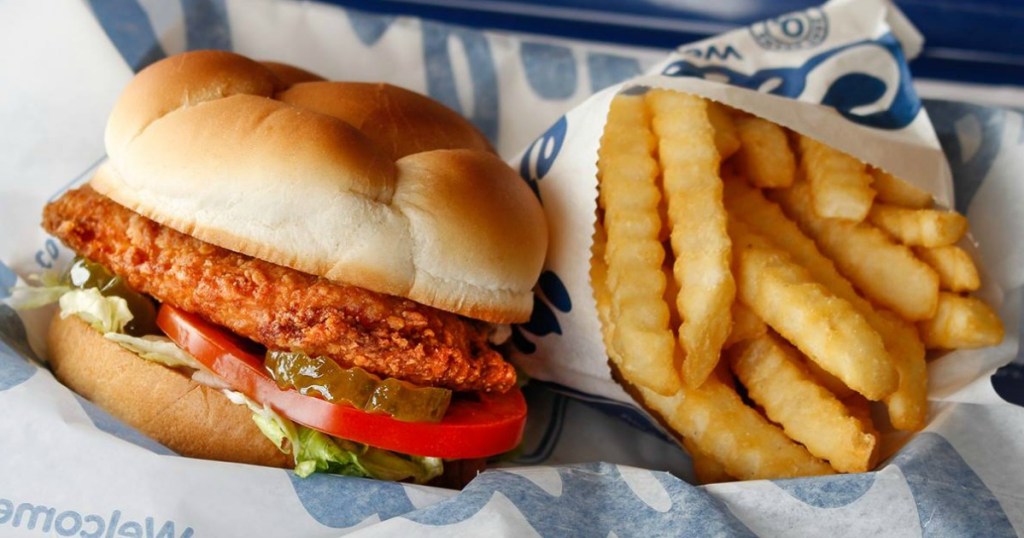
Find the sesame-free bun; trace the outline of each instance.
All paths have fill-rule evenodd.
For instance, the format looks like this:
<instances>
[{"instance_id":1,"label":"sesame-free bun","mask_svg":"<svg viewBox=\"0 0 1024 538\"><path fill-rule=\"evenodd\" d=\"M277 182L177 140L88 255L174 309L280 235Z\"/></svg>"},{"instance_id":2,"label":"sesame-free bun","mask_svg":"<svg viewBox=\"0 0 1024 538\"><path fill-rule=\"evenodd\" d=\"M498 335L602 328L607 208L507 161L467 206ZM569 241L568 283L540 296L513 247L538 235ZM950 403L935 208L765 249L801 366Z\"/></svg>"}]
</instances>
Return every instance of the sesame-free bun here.
<instances>
[{"instance_id":1,"label":"sesame-free bun","mask_svg":"<svg viewBox=\"0 0 1024 538\"><path fill-rule=\"evenodd\" d=\"M62 319L58 313L52 320L48 335L49 362L54 374L62 383L122 421L181 455L206 459L280 467L293 467L292 458L281 452L259 430L251 418L252 413L246 406L233 404L220 391L197 383L182 372L142 359L134 353L107 339L75 315Z\"/></svg>"},{"instance_id":2,"label":"sesame-free bun","mask_svg":"<svg viewBox=\"0 0 1024 538\"><path fill-rule=\"evenodd\" d=\"M486 139L462 117L429 98L386 84L320 82L315 75L280 64L261 64L228 51L196 51L168 58L141 71L124 91L109 119L105 138L109 161L92 180L94 189L144 216L209 243L335 281L409 299L441 309L492 322L526 321L532 308L532 291L547 249L547 230L540 204L522 178L492 152Z\"/></svg>"}]
</instances>

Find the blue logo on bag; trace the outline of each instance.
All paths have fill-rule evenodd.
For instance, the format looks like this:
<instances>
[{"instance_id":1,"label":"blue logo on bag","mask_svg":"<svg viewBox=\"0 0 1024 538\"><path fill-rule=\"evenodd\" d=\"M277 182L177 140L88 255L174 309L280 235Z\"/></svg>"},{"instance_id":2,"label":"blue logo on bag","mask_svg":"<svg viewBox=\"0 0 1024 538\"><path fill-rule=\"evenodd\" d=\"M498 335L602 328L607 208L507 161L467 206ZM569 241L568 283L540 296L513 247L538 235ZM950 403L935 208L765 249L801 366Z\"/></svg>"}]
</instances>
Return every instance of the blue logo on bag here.
<instances>
[{"instance_id":1,"label":"blue logo on bag","mask_svg":"<svg viewBox=\"0 0 1024 538\"><path fill-rule=\"evenodd\" d=\"M552 307L567 314L572 308L572 301L567 289L558 275L549 270L542 273L535 288L534 305L530 319L526 324L512 326L512 344L521 352L529 354L536 350L536 346L524 336L523 331L539 336L555 333L562 334L561 326ZM519 165L519 174L527 183L538 198L542 200L537 182L547 176L561 151L568 129L567 117L562 116L542 135L531 143L522 156ZM546 303L542 298L548 299Z\"/></svg>"},{"instance_id":2,"label":"blue logo on bag","mask_svg":"<svg viewBox=\"0 0 1024 538\"><path fill-rule=\"evenodd\" d=\"M543 179L549 172L562 148L567 132L568 126L566 117L562 116L543 134L532 142L521 157L519 167L519 174L527 183L541 201L543 202L536 182Z\"/></svg>"},{"instance_id":3,"label":"blue logo on bag","mask_svg":"<svg viewBox=\"0 0 1024 538\"><path fill-rule=\"evenodd\" d=\"M675 77L724 78L728 84L784 97L797 98L805 91L809 75L825 62L850 51L864 47L878 47L890 56L899 74L898 86L887 107L877 112L856 112L862 107L876 104L886 95L888 88L884 80L863 72L851 71L832 80L820 103L832 107L848 120L865 126L889 130L901 129L912 123L921 108L921 102L912 86L909 69L898 41L889 33L874 40L865 40L828 50L812 57L801 66L763 69L750 74L742 73L726 67L712 64L699 66L687 60L677 60L664 68L662 75Z\"/></svg>"},{"instance_id":4,"label":"blue logo on bag","mask_svg":"<svg viewBox=\"0 0 1024 538\"><path fill-rule=\"evenodd\" d=\"M536 346L525 337L523 331L538 336L544 336L550 334L562 334L561 326L552 307L564 313L570 312L572 308L572 301L567 289L561 279L553 271L547 270L541 274L535 289L534 304L530 320L522 325L513 325L511 340L516 349L523 353L529 354L536 351Z\"/></svg>"},{"instance_id":5,"label":"blue logo on bag","mask_svg":"<svg viewBox=\"0 0 1024 538\"><path fill-rule=\"evenodd\" d=\"M545 271L537 282L537 286L534 291L534 312L530 313L528 322L521 325L512 325L512 344L524 354L530 354L537 350L537 346L523 335L523 331L540 336L553 333L562 334L562 327L551 308L553 306L560 312L568 314L572 307L572 299L559 276L550 271ZM546 303L542 298L547 299Z\"/></svg>"},{"instance_id":6,"label":"blue logo on bag","mask_svg":"<svg viewBox=\"0 0 1024 538\"><path fill-rule=\"evenodd\" d=\"M752 24L749 28L749 32L757 44L766 50L791 50L812 48L822 43L827 38L829 29L828 18L824 12L816 7L807 10L788 14Z\"/></svg>"}]
</instances>

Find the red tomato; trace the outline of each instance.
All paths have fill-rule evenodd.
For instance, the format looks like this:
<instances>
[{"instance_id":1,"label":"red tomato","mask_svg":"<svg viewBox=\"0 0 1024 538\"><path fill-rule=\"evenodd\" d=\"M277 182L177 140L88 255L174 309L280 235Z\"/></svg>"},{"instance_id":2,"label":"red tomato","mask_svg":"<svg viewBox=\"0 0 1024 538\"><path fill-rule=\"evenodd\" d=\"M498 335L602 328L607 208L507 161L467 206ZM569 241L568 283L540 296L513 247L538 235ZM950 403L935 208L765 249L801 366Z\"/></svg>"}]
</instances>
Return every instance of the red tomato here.
<instances>
[{"instance_id":1,"label":"red tomato","mask_svg":"<svg viewBox=\"0 0 1024 538\"><path fill-rule=\"evenodd\" d=\"M282 390L264 370L263 357L245 351L246 341L237 336L194 315L165 304L159 310L157 324L169 338L229 383L233 388L260 403L266 404L282 416L330 435L405 454L453 459L481 458L498 454L515 448L521 439L526 417L525 399L519 389L515 388L503 394L476 393L467 399L456 394L443 420L438 423L404 422L385 415L367 413L351 406L336 404L314 397L304 395L293 389Z\"/></svg>"}]
</instances>

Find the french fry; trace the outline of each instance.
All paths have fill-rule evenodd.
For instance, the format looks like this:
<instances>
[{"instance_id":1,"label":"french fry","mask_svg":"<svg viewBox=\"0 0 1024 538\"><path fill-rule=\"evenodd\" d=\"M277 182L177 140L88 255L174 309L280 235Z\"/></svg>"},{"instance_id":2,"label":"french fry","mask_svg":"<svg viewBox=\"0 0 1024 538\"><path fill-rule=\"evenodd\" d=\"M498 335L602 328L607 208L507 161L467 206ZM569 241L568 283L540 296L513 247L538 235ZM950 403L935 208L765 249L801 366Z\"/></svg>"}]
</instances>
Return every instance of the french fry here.
<instances>
[{"instance_id":1,"label":"french fry","mask_svg":"<svg viewBox=\"0 0 1024 538\"><path fill-rule=\"evenodd\" d=\"M815 214L820 217L841 219L857 222L861 221L868 215L876 192L870 187L872 179L863 163L844 153L812 139L801 135L798 139L800 159L800 168L809 183Z\"/></svg>"},{"instance_id":2,"label":"french fry","mask_svg":"<svg viewBox=\"0 0 1024 538\"><path fill-rule=\"evenodd\" d=\"M839 398L847 408L850 415L858 419L861 423L863 428L867 431L877 435L878 433L874 425L871 414L870 401L858 394L853 394L847 397Z\"/></svg>"},{"instance_id":3,"label":"french fry","mask_svg":"<svg viewBox=\"0 0 1024 538\"><path fill-rule=\"evenodd\" d=\"M883 319L880 332L886 342L900 379L898 389L885 400L890 421L895 428L907 431L921 430L925 425L928 407L927 396L927 384L928 378L925 347L914 325L900 318L890 311L882 310L877 313Z\"/></svg>"},{"instance_id":4,"label":"french fry","mask_svg":"<svg viewBox=\"0 0 1024 538\"><path fill-rule=\"evenodd\" d=\"M850 415L857 419L866 433L873 435L876 439L880 438L880 434L874 424L872 417L870 402L861 395L855 393L850 396L840 400L845 405ZM877 464L879 459L881 444L876 442L875 448L869 459L869 468L874 468Z\"/></svg>"},{"instance_id":5,"label":"french fry","mask_svg":"<svg viewBox=\"0 0 1024 538\"><path fill-rule=\"evenodd\" d=\"M930 194L806 137L795 135L796 156L790 148L785 128L699 97L658 89L613 102L599 152L599 204L590 275L613 376L672 431L692 455L695 473L702 482L803 476L833 472L861 472L877 464L880 437L873 423L868 399L884 402L894 428L918 431L927 419L927 368L924 349L991 345L1003 339L1003 326L994 312L981 301L953 294L979 288L978 270L964 251L951 245L966 232L966 220L958 214L932 210ZM731 382L730 366L746 389Z\"/></svg>"},{"instance_id":6,"label":"french fry","mask_svg":"<svg viewBox=\"0 0 1024 538\"><path fill-rule=\"evenodd\" d=\"M938 275L928 265L916 258L908 247L895 243L881 231L867 223L853 223L818 217L812 208L808 183L797 180L790 189L774 190L768 194L771 199L779 203L787 216L797 222L800 228L812 238L823 253L833 260L840 272L873 302L891 309L910 321L929 319L934 315L938 300Z\"/></svg>"},{"instance_id":7,"label":"french fry","mask_svg":"<svg viewBox=\"0 0 1024 538\"><path fill-rule=\"evenodd\" d=\"M843 399L855 394L860 395L848 387L839 379L824 369L815 362L804 357L804 365L808 371L821 385L838 398Z\"/></svg>"},{"instance_id":8,"label":"french fry","mask_svg":"<svg viewBox=\"0 0 1024 538\"><path fill-rule=\"evenodd\" d=\"M811 454L828 461L833 468L841 472L865 472L870 468L869 463L877 441L876 437L864 431L861 422L852 416L836 396L817 383L813 376L803 368L795 351L786 344L780 343L771 334L741 344L729 352L733 371L746 389L749 398L761 406L770 420L782 426L788 436L806 447Z\"/></svg>"},{"instance_id":9,"label":"french fry","mask_svg":"<svg viewBox=\"0 0 1024 538\"><path fill-rule=\"evenodd\" d=\"M922 209L931 206L932 202L931 194L911 184L877 168L869 167L873 180L872 187L876 192L876 202L902 207L917 209Z\"/></svg>"},{"instance_id":10,"label":"french fry","mask_svg":"<svg viewBox=\"0 0 1024 538\"><path fill-rule=\"evenodd\" d=\"M733 326L731 331L722 348L728 348L742 341L758 338L768 333L768 326L752 311L741 302L735 301L732 307Z\"/></svg>"},{"instance_id":11,"label":"french fry","mask_svg":"<svg viewBox=\"0 0 1024 538\"><path fill-rule=\"evenodd\" d=\"M951 245L957 242L967 230L967 221L965 217L956 212L931 209L911 209L876 203L869 212L867 220L887 233L901 243L911 246L938 247Z\"/></svg>"},{"instance_id":12,"label":"french fry","mask_svg":"<svg viewBox=\"0 0 1024 538\"><path fill-rule=\"evenodd\" d=\"M924 425L927 408L927 381L924 346L912 325L880 311L857 293L851 283L839 273L834 264L820 252L814 242L804 234L794 222L787 218L779 206L766 199L758 190L751 188L741 181L726 181L724 193L727 210L754 229L764 230L772 243L786 251L798 263L807 269L813 278L824 285L832 293L848 301L882 337L891 362L899 374L899 385L896 391L885 399L892 424L902 430L920 430ZM841 398L849 391L842 382L820 369L814 361L809 361L809 366L826 386Z\"/></svg>"},{"instance_id":13,"label":"french fry","mask_svg":"<svg viewBox=\"0 0 1024 538\"><path fill-rule=\"evenodd\" d=\"M719 103L712 101L707 101L707 112L708 118L714 130L714 139L716 148L722 161L724 161L734 154L740 149L741 145L736 126L728 107Z\"/></svg>"},{"instance_id":14,"label":"french fry","mask_svg":"<svg viewBox=\"0 0 1024 538\"><path fill-rule=\"evenodd\" d=\"M706 484L728 482L736 480L727 473L721 463L716 460L713 456L703 451L692 441L688 438L683 438L683 444L690 455L694 470L695 477L700 484Z\"/></svg>"},{"instance_id":15,"label":"french fry","mask_svg":"<svg viewBox=\"0 0 1024 538\"><path fill-rule=\"evenodd\" d=\"M661 268L665 252L658 238L661 226L657 210L660 194L656 186L658 166L653 157L654 141L648 127L648 117L642 96L619 95L612 102L599 154L599 203L604 212L604 224L607 235L604 256L607 270L606 283L610 298L610 319L614 320L610 342L621 369L636 383L663 394L672 394L678 387L678 378L674 362L674 338L670 328L668 307L662 300L666 284Z\"/></svg>"},{"instance_id":16,"label":"french fry","mask_svg":"<svg viewBox=\"0 0 1024 538\"><path fill-rule=\"evenodd\" d=\"M728 475L740 480L749 480L821 475L834 473L829 465L811 455L807 449L788 438L782 430L769 422L754 409L746 405L732 387L725 384L715 375L711 375L699 389L685 387L675 395L663 396L643 388L638 389L646 406L662 417L671 428L694 443L700 451L714 455Z\"/></svg>"},{"instance_id":17,"label":"french fry","mask_svg":"<svg viewBox=\"0 0 1024 538\"><path fill-rule=\"evenodd\" d=\"M1004 327L996 313L986 304L977 298L960 296L949 292L941 292L937 312L934 318L918 324L923 341L929 349L949 349L974 348L995 345L1001 342L1004 336Z\"/></svg>"},{"instance_id":18,"label":"french fry","mask_svg":"<svg viewBox=\"0 0 1024 538\"><path fill-rule=\"evenodd\" d=\"M973 261L967 252L957 246L930 247L917 247L913 249L917 256L935 270L938 275L940 288L947 291L960 292L976 291L980 286L980 280L978 271Z\"/></svg>"},{"instance_id":19,"label":"french fry","mask_svg":"<svg viewBox=\"0 0 1024 538\"><path fill-rule=\"evenodd\" d=\"M602 339L609 356L615 363L620 364L623 360L614 349L612 343L615 324L611 311L611 295L607 286L607 267L604 259L607 239L603 223L603 214L599 211L593 238L590 272L591 285L594 295L597 313L600 320Z\"/></svg>"},{"instance_id":20,"label":"french fry","mask_svg":"<svg viewBox=\"0 0 1024 538\"><path fill-rule=\"evenodd\" d=\"M898 386L898 377L880 336L849 302L834 295L784 252L749 230L747 226L735 220L730 220L729 230L734 242L736 275L739 299L770 326L823 368L837 377L847 386L873 400L879 400L894 392Z\"/></svg>"},{"instance_id":21,"label":"french fry","mask_svg":"<svg viewBox=\"0 0 1024 538\"><path fill-rule=\"evenodd\" d=\"M794 180L796 169L796 159L789 145L786 133L782 127L763 119L751 115L736 120L736 127L741 143L740 148L736 155L737 171L757 187L770 188L789 187Z\"/></svg>"},{"instance_id":22,"label":"french fry","mask_svg":"<svg viewBox=\"0 0 1024 538\"><path fill-rule=\"evenodd\" d=\"M720 159L714 143L714 130L708 118L707 101L692 95L662 90L652 90L645 95L653 116L651 124L660 141L658 151L663 171L663 181L671 230L671 243L674 256L674 275L680 290L676 302L683 321L679 331L679 340L685 353L682 368L683 382L692 387L700 386L717 364L722 346L731 329L731 305L735 296L735 285L730 270L731 246L726 227L726 216L722 201L722 184L718 174Z\"/></svg>"}]
</instances>

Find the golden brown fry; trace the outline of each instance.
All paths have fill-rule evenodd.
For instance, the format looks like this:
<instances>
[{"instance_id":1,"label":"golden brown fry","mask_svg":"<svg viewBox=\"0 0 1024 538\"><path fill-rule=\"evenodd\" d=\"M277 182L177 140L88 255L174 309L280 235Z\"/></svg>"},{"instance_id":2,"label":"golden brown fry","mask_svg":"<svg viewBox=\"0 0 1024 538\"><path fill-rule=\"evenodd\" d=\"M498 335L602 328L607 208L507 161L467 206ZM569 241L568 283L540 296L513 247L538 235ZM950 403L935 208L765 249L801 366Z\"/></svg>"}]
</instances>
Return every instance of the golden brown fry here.
<instances>
[{"instance_id":1,"label":"golden brown fry","mask_svg":"<svg viewBox=\"0 0 1024 538\"><path fill-rule=\"evenodd\" d=\"M728 348L740 342L760 337L768 333L768 327L757 315L741 302L737 301L732 305L733 326L732 330L722 348Z\"/></svg>"},{"instance_id":2,"label":"golden brown fry","mask_svg":"<svg viewBox=\"0 0 1024 538\"><path fill-rule=\"evenodd\" d=\"M915 257L908 247L893 242L887 235L868 223L853 223L818 217L812 209L808 183L797 180L790 189L771 191L769 196L780 204L787 216L797 222L800 228L812 238L823 253L833 260L840 272L871 300L893 310L910 321L928 319L934 315L938 300L938 275L926 264Z\"/></svg>"},{"instance_id":3,"label":"golden brown fry","mask_svg":"<svg viewBox=\"0 0 1024 538\"><path fill-rule=\"evenodd\" d=\"M909 208L920 209L929 207L932 203L932 197L930 193L877 168L870 167L870 172L873 178L872 188L876 190L876 201L886 204Z\"/></svg>"},{"instance_id":4,"label":"golden brown fry","mask_svg":"<svg viewBox=\"0 0 1024 538\"><path fill-rule=\"evenodd\" d=\"M622 359L612 346L612 337L614 330L614 320L611 313L611 296L607 286L607 268L604 260L607 238L603 223L603 214L599 210L593 238L592 253L590 272L591 285L594 295L598 315L600 320L602 339L610 359L617 364L621 363Z\"/></svg>"},{"instance_id":5,"label":"golden brown fry","mask_svg":"<svg viewBox=\"0 0 1024 538\"><path fill-rule=\"evenodd\" d=\"M729 109L727 106L713 101L707 101L707 112L708 118L714 130L714 140L716 148L722 161L726 160L740 149L741 145L736 126Z\"/></svg>"},{"instance_id":6,"label":"golden brown fry","mask_svg":"<svg viewBox=\"0 0 1024 538\"><path fill-rule=\"evenodd\" d=\"M1004 328L997 314L986 304L977 298L960 296L949 292L941 292L937 312L934 318L918 324L923 341L929 349L951 349L984 347L1000 343L1004 336Z\"/></svg>"},{"instance_id":7,"label":"golden brown fry","mask_svg":"<svg viewBox=\"0 0 1024 538\"><path fill-rule=\"evenodd\" d=\"M833 218L859 222L865 218L872 205L875 193L871 186L872 177L867 173L865 165L853 157L810 138L801 135L798 139L800 158L800 168L809 185L815 214L824 218Z\"/></svg>"},{"instance_id":8,"label":"golden brown fry","mask_svg":"<svg viewBox=\"0 0 1024 538\"><path fill-rule=\"evenodd\" d=\"M833 474L831 467L809 453L807 449L788 438L782 430L769 422L755 410L745 404L732 387L727 386L715 375L711 375L700 388L684 388L674 396L665 396L640 388L639 391L647 407L662 417L672 429L691 441L703 452L715 455L728 475L741 480L749 480Z\"/></svg>"},{"instance_id":9,"label":"golden brown fry","mask_svg":"<svg viewBox=\"0 0 1024 538\"><path fill-rule=\"evenodd\" d=\"M725 199L727 210L755 229L764 230L772 243L786 251L816 279L834 294L850 302L883 339L893 365L899 373L899 388L886 399L891 423L900 430L918 430L923 428L927 410L925 350L913 326L884 311L879 311L868 301L858 295L851 283L839 273L834 264L820 252L812 240L805 235L795 223L787 218L780 207L764 198L761 192L738 181L727 181L725 185ZM820 380L837 395L843 396L849 389L839 381L820 376ZM820 369L813 361L808 361L813 370Z\"/></svg>"},{"instance_id":10,"label":"golden brown fry","mask_svg":"<svg viewBox=\"0 0 1024 538\"><path fill-rule=\"evenodd\" d=\"M868 214L867 220L887 233L901 243L912 246L936 247L952 245L957 242L967 230L967 221L965 217L956 212L931 209L911 209L876 203Z\"/></svg>"},{"instance_id":11,"label":"golden brown fry","mask_svg":"<svg viewBox=\"0 0 1024 538\"><path fill-rule=\"evenodd\" d=\"M614 350L613 360L620 361L619 367L633 382L663 394L672 394L679 383L674 362L674 339L669 323L668 307L662 300L666 283L661 269L665 251L657 237L662 226L657 211L660 195L656 186L658 167L653 155L655 141L648 128L648 117L642 96L619 95L612 102L599 153L598 169L599 185L599 203L604 212L604 225L607 236L604 255L607 270L606 283L610 298L610 319L614 321L611 337L611 346Z\"/></svg>"},{"instance_id":12,"label":"golden brown fry","mask_svg":"<svg viewBox=\"0 0 1024 538\"><path fill-rule=\"evenodd\" d=\"M871 405L869 401L861 395L855 393L847 397L841 399L843 404L845 405L850 415L860 421L863 431L874 436L876 439L880 438L880 434L874 424L872 417ZM869 459L869 468L874 468L877 464L879 459L881 444L876 442L875 448Z\"/></svg>"},{"instance_id":13,"label":"golden brown fry","mask_svg":"<svg viewBox=\"0 0 1024 538\"><path fill-rule=\"evenodd\" d=\"M871 414L870 401L858 394L851 394L852 395L840 399L847 408L850 415L858 419L862 424L865 430L877 434L877 429L875 428Z\"/></svg>"},{"instance_id":14,"label":"golden brown fry","mask_svg":"<svg viewBox=\"0 0 1024 538\"><path fill-rule=\"evenodd\" d=\"M927 391L928 378L925 347L915 326L890 311L882 310L877 313L881 319L880 332L885 340L898 373L900 381L898 389L885 400L890 421L894 427L901 430L914 431L921 430L925 425L928 410Z\"/></svg>"},{"instance_id":15,"label":"golden brown fry","mask_svg":"<svg viewBox=\"0 0 1024 538\"><path fill-rule=\"evenodd\" d=\"M752 233L744 224L731 220L729 229L734 241L736 258L736 276L739 298L770 326L849 387L873 400L879 400L894 392L898 385L898 377L880 336L849 302L838 297L812 278L807 270L797 264L783 251L773 246L764 238Z\"/></svg>"},{"instance_id":16,"label":"golden brown fry","mask_svg":"<svg viewBox=\"0 0 1024 538\"><path fill-rule=\"evenodd\" d=\"M850 415L845 406L829 391L817 383L813 376L802 367L795 350L769 335L737 345L729 354L733 371L747 390L748 396L762 407L770 421L781 425L788 436L806 447L811 454L828 461L839 472L866 472L869 468L869 462L878 439L864 431L861 422Z\"/></svg>"},{"instance_id":17,"label":"golden brown fry","mask_svg":"<svg viewBox=\"0 0 1024 538\"><path fill-rule=\"evenodd\" d=\"M685 448L690 455L696 479L701 484L706 484L728 482L736 480L727 473L721 463L717 461L714 457L703 451L692 441L688 438L683 438L683 444Z\"/></svg>"},{"instance_id":18,"label":"golden brown fry","mask_svg":"<svg viewBox=\"0 0 1024 538\"><path fill-rule=\"evenodd\" d=\"M741 118L736 121L737 132L742 143L736 157L738 173L746 178L755 186L765 188L780 188L790 186L794 180L796 169L796 159L789 145L786 133L782 127L761 118L750 116Z\"/></svg>"},{"instance_id":19,"label":"golden brown fry","mask_svg":"<svg viewBox=\"0 0 1024 538\"><path fill-rule=\"evenodd\" d=\"M918 247L914 248L914 253L923 261L933 268L938 274L941 289L956 292L976 291L980 286L980 280L977 268L968 253L959 247L954 246L933 247L935 248Z\"/></svg>"},{"instance_id":20,"label":"golden brown fry","mask_svg":"<svg viewBox=\"0 0 1024 538\"><path fill-rule=\"evenodd\" d=\"M841 399L846 398L852 395L860 395L848 387L839 379L824 369L815 362L804 357L804 365L810 374L824 387L829 390L832 394Z\"/></svg>"},{"instance_id":21,"label":"golden brown fry","mask_svg":"<svg viewBox=\"0 0 1024 538\"><path fill-rule=\"evenodd\" d=\"M653 128L659 139L659 155L663 170L663 181L671 230L671 242L675 258L674 274L681 291L677 297L677 307L683 320L679 333L679 339L686 354L682 367L684 383L693 387L700 386L717 364L722 346L731 329L731 305L735 296L735 285L730 271L731 247L726 228L726 216L722 201L722 182L718 175L719 155L714 144L714 131L708 118L707 101L692 95L662 90L652 90L646 94L648 104L653 114Z\"/></svg>"}]
</instances>

